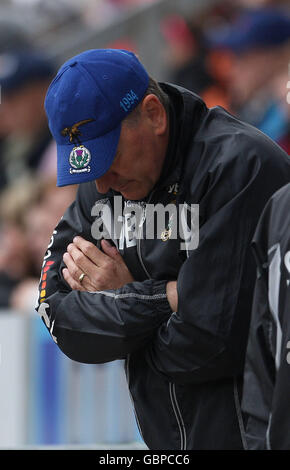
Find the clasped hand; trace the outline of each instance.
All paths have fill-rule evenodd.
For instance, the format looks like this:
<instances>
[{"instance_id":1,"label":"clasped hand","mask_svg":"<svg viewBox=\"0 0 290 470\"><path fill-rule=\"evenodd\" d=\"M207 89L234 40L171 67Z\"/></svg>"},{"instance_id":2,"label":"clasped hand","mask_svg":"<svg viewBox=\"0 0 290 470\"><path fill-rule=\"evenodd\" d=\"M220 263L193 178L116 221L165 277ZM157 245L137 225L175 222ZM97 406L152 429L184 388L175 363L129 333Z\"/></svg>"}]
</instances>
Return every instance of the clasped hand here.
<instances>
[{"instance_id":1,"label":"clasped hand","mask_svg":"<svg viewBox=\"0 0 290 470\"><path fill-rule=\"evenodd\" d=\"M117 248L113 246L105 239L101 241L102 252L92 243L77 235L67 248L67 252L62 256L66 266L62 271L65 280L73 290L93 292L102 290L117 289L135 280L132 276ZM168 301L171 307L172 311L177 311L178 304L177 287L176 281L169 281L166 286L166 290ZM80 276L84 274L83 279L80 283Z\"/></svg>"},{"instance_id":2,"label":"clasped hand","mask_svg":"<svg viewBox=\"0 0 290 470\"><path fill-rule=\"evenodd\" d=\"M128 283L133 282L134 280L123 259L116 247L112 246L107 240L103 239L101 242L102 251L92 243L79 236L74 238L72 243L68 245L67 252L63 254L63 259L66 266L62 272L65 280L73 290L87 291L92 292L103 290L117 289ZM79 279L83 272L85 275L81 283Z\"/></svg>"}]
</instances>

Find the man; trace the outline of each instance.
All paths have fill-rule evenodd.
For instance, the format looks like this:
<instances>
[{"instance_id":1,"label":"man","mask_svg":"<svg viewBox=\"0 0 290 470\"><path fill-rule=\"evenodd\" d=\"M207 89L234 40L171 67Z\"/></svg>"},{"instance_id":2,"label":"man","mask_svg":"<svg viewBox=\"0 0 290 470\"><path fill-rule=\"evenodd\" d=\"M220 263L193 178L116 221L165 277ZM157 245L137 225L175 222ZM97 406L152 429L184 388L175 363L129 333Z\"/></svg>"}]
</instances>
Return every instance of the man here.
<instances>
[{"instance_id":1,"label":"man","mask_svg":"<svg viewBox=\"0 0 290 470\"><path fill-rule=\"evenodd\" d=\"M258 270L258 274L256 282L249 341L248 345L245 372L245 379L243 395L243 408L248 418L246 437L249 449L290 449L289 424L289 372L290 356L289 352L290 344L289 312L290 304L290 220L289 216L290 198L290 183L273 195L267 204L258 225L253 242L253 246Z\"/></svg>"},{"instance_id":2,"label":"man","mask_svg":"<svg viewBox=\"0 0 290 470\"><path fill-rule=\"evenodd\" d=\"M257 127L280 145L286 150L289 137L289 115L285 98L285 87L287 79L290 50L290 10L272 7L248 8L240 14L230 27L212 34L211 41L214 48L230 51L232 56L230 72L228 78L231 107L239 117Z\"/></svg>"},{"instance_id":3,"label":"man","mask_svg":"<svg viewBox=\"0 0 290 470\"><path fill-rule=\"evenodd\" d=\"M255 271L254 262L250 255L250 242L260 213L270 195L290 179L290 162L287 155L271 140L252 127L237 120L221 108L208 109L198 96L182 88L153 81L134 54L127 51L107 49L86 51L66 62L61 68L49 88L45 104L50 128L58 146L58 186L80 183L76 201L67 211L53 233L44 261L37 309L61 350L73 360L95 364L124 358L127 379L141 433L147 446L152 449L243 449L244 433L239 399ZM160 209L169 206L163 228L158 226ZM196 207L199 217L199 244L196 235ZM177 223L172 208L177 207L179 215Z\"/></svg>"},{"instance_id":4,"label":"man","mask_svg":"<svg viewBox=\"0 0 290 470\"><path fill-rule=\"evenodd\" d=\"M48 87L55 73L55 67L52 61L42 53L33 50L21 49L0 52L0 82L2 97L0 112L1 133L3 137L1 148L2 171L0 179L1 185L0 190L4 189L21 177L37 173L38 169L43 163L46 153L50 147L52 139L47 124L46 116L43 104Z\"/></svg>"}]
</instances>

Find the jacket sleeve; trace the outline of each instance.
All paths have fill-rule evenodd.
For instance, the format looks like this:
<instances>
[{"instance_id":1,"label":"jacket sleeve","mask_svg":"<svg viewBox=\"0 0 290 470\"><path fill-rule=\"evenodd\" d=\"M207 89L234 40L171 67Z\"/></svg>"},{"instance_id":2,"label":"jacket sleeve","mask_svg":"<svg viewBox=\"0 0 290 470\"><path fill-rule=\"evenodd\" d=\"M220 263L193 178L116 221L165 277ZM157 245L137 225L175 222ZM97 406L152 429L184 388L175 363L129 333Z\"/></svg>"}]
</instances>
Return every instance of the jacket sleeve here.
<instances>
[{"instance_id":1,"label":"jacket sleeve","mask_svg":"<svg viewBox=\"0 0 290 470\"><path fill-rule=\"evenodd\" d=\"M254 249L257 265L257 277L255 285L251 320L245 365L242 405L242 409L247 418L246 437L248 449L255 450L259 450L266 449L266 434L270 416L271 404L273 395L275 375L275 364L274 357L272 353L271 339L273 327L268 299L268 276L267 253L262 254L261 250Z\"/></svg>"},{"instance_id":2,"label":"jacket sleeve","mask_svg":"<svg viewBox=\"0 0 290 470\"><path fill-rule=\"evenodd\" d=\"M92 221L88 212L89 205L93 206L97 195L92 193L92 185L80 185L76 200L68 209L53 232L50 243L44 258L39 288L39 296L36 309L46 325L53 339L64 353L73 360L89 363L100 363L123 358L129 353L143 346L148 342L156 328L172 313L166 295L166 281L158 281L150 280L143 282L135 282L128 284L117 290L98 292L92 293L88 292L72 291L63 278L62 271L64 264L62 258L67 246L73 239L78 234L95 243L90 232ZM87 201L85 207L83 201Z\"/></svg>"},{"instance_id":3,"label":"jacket sleeve","mask_svg":"<svg viewBox=\"0 0 290 470\"><path fill-rule=\"evenodd\" d=\"M245 366L242 406L243 411L247 417L246 436L248 449L257 450L261 450L266 449L266 437L269 420L274 387L275 367L274 359L268 344L269 340L269 333L272 326L267 298L267 288L265 280L260 274L256 282L251 324Z\"/></svg>"},{"instance_id":4,"label":"jacket sleeve","mask_svg":"<svg viewBox=\"0 0 290 470\"><path fill-rule=\"evenodd\" d=\"M200 219L205 221L201 223L199 234L199 244L182 265L177 281L178 297L178 311L172 314L168 322L161 325L147 352L147 359L156 372L177 383L198 383L241 375L243 371L256 269L250 243L261 212L270 195L284 183L289 175L289 166L284 177L282 168L268 162L263 165L257 153L252 149L245 149L245 153L234 156L234 149L232 149L233 159L229 159L227 163L216 167L211 173L204 198L200 201ZM241 158L247 161L241 163Z\"/></svg>"},{"instance_id":5,"label":"jacket sleeve","mask_svg":"<svg viewBox=\"0 0 290 470\"><path fill-rule=\"evenodd\" d=\"M246 436L248 448L254 450L272 449L279 450L290 450L289 427L290 423L288 410L290 381L289 380L290 361L289 346L290 331L289 312L290 299L289 286L289 272L285 262L289 247L290 235L286 233L286 239L282 238L282 248L280 239L283 225L287 227L288 213L288 204L283 206L284 211L277 207L277 197L275 201L270 200L265 209L258 225L253 244L258 269L252 313L251 325L245 365L242 409L247 417ZM268 236L269 232L276 234L269 241Z\"/></svg>"}]
</instances>

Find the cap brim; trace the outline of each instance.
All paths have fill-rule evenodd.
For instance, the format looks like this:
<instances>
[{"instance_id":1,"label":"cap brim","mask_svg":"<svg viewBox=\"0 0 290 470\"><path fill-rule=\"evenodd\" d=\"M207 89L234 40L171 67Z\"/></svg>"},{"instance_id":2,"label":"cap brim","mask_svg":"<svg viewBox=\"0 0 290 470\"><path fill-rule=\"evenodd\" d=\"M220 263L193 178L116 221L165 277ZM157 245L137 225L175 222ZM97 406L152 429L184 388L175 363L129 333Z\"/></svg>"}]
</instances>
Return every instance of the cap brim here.
<instances>
[{"instance_id":1,"label":"cap brim","mask_svg":"<svg viewBox=\"0 0 290 470\"><path fill-rule=\"evenodd\" d=\"M73 144L57 145L57 187L79 184L97 179L104 175L109 169L114 159L116 153L121 131L121 123L116 128L103 136Z\"/></svg>"}]
</instances>

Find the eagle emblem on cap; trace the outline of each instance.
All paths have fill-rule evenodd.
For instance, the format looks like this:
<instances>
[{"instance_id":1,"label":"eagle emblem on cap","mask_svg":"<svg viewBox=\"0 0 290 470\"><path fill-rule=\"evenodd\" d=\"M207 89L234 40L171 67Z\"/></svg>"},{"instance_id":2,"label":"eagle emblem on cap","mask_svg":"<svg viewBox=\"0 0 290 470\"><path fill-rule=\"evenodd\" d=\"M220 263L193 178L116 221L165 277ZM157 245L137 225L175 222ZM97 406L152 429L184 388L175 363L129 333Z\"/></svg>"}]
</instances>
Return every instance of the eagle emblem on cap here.
<instances>
[{"instance_id":1,"label":"eagle emblem on cap","mask_svg":"<svg viewBox=\"0 0 290 470\"><path fill-rule=\"evenodd\" d=\"M69 136L69 140L73 143L75 140L79 140L78 138L81 134L80 130L78 129L79 127L80 126L90 122L94 121L94 119L85 119L74 124L70 127L66 127L61 131L61 135L65 137L65 136Z\"/></svg>"}]
</instances>

